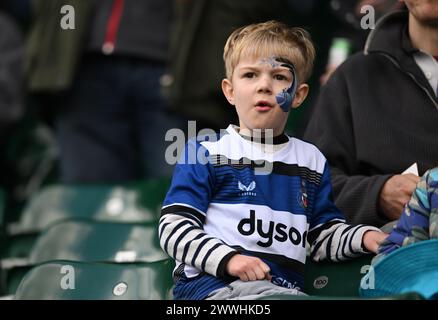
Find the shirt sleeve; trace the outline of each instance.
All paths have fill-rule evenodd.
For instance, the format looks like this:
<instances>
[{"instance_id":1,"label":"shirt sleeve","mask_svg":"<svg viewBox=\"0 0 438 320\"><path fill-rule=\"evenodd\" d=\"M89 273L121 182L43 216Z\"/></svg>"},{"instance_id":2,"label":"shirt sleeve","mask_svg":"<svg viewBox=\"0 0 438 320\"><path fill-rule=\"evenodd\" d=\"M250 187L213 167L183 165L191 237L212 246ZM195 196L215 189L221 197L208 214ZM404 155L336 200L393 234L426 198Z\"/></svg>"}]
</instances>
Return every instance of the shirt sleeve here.
<instances>
[{"instance_id":1,"label":"shirt sleeve","mask_svg":"<svg viewBox=\"0 0 438 320\"><path fill-rule=\"evenodd\" d=\"M363 246L363 237L364 233L371 230L381 231L374 227L363 225L350 225L345 223L344 216L335 205L333 201L332 189L330 181L330 173L328 165L326 163L319 188L316 197L309 230L308 239L311 251L310 257L315 261L327 260L330 261L340 261L352 258L368 252Z\"/></svg>"},{"instance_id":2,"label":"shirt sleeve","mask_svg":"<svg viewBox=\"0 0 438 320\"><path fill-rule=\"evenodd\" d=\"M199 159L208 158L208 151L196 141L190 141L185 148L184 153L175 168L171 185L163 204L161 217L159 223L159 235L161 248L171 257L215 276L224 276L226 264L236 252L233 248L227 246L221 240L206 234L203 228L206 218L206 214L214 189L214 171L211 163L200 163Z\"/></svg>"}]
</instances>

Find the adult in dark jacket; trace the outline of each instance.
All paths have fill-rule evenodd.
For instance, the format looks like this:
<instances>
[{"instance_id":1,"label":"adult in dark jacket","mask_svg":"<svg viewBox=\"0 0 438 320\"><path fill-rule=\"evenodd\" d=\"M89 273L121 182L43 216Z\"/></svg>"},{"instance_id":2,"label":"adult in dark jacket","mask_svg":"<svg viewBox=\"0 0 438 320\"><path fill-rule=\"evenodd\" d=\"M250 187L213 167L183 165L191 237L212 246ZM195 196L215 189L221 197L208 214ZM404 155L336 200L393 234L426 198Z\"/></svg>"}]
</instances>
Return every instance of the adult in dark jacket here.
<instances>
[{"instance_id":1,"label":"adult in dark jacket","mask_svg":"<svg viewBox=\"0 0 438 320\"><path fill-rule=\"evenodd\" d=\"M412 174L400 174L414 163L418 164L420 176L428 169L438 165L438 114L437 83L438 65L435 60L438 55L438 2L426 0L404 0L409 10L391 14L383 18L369 36L364 52L356 54L346 61L332 76L322 91L305 134L306 139L316 144L324 153L332 167L332 181L337 205L346 215L349 223L364 223L380 226L388 222L399 218L404 204L408 202L419 178Z\"/></svg>"}]
</instances>

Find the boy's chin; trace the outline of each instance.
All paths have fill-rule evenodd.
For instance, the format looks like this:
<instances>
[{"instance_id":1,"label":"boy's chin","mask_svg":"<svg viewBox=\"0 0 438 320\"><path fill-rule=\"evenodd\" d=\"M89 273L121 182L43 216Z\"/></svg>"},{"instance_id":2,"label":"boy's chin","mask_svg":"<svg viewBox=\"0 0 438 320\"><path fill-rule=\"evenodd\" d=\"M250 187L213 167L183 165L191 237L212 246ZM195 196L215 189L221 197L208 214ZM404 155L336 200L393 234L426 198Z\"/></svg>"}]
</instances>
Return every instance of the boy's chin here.
<instances>
[{"instance_id":1,"label":"boy's chin","mask_svg":"<svg viewBox=\"0 0 438 320\"><path fill-rule=\"evenodd\" d=\"M249 132L253 134L251 135L255 135L259 134L265 136L274 136L275 131L274 129L270 127L265 127L260 126L250 129L246 129L248 133Z\"/></svg>"},{"instance_id":2,"label":"boy's chin","mask_svg":"<svg viewBox=\"0 0 438 320\"><path fill-rule=\"evenodd\" d=\"M280 134L278 133L282 133L284 130L284 126L278 126L280 125L275 126L271 124L262 124L254 127L258 129L253 129L261 132L262 132L266 134L273 134L274 136Z\"/></svg>"}]
</instances>

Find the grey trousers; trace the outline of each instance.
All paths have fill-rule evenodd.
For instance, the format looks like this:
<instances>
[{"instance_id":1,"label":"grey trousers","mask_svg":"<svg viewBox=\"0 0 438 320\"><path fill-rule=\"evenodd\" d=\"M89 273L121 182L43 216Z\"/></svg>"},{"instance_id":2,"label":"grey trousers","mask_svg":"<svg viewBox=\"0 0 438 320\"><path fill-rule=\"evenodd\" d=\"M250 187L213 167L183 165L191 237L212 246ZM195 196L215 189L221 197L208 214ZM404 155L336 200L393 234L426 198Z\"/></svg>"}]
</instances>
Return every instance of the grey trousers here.
<instances>
[{"instance_id":1,"label":"grey trousers","mask_svg":"<svg viewBox=\"0 0 438 320\"><path fill-rule=\"evenodd\" d=\"M213 291L205 300L253 300L262 297L272 295L286 294L291 295L306 295L306 294L296 289L290 289L278 286L266 280L249 281L245 282L240 280L236 280L227 286Z\"/></svg>"}]
</instances>

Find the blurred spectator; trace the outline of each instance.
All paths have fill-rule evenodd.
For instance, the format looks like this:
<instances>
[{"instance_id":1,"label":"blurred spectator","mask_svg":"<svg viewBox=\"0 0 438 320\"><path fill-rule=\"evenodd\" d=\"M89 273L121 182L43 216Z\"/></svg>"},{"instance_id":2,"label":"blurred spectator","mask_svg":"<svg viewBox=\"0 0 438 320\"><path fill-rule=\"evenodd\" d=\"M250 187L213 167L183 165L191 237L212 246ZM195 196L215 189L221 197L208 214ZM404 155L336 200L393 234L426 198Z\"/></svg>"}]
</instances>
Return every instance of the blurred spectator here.
<instances>
[{"instance_id":1,"label":"blurred spectator","mask_svg":"<svg viewBox=\"0 0 438 320\"><path fill-rule=\"evenodd\" d=\"M24 45L23 40L23 36L19 27L12 17L4 12L0 11L0 149L1 181L2 187L9 179L10 171L6 169L6 145L14 127L22 117L24 112L24 103L23 74L22 69Z\"/></svg>"},{"instance_id":2,"label":"blurred spectator","mask_svg":"<svg viewBox=\"0 0 438 320\"><path fill-rule=\"evenodd\" d=\"M377 22L382 16L390 12L400 9L402 3L398 0L330 0L330 9L336 21L333 35L333 39L325 71L320 80L321 85L325 84L331 75L342 62L351 54L363 49L367 37L370 30L361 28L361 19L367 20L365 14L369 14L367 10L361 10L367 6L372 6L374 10L373 22Z\"/></svg>"},{"instance_id":3,"label":"blurred spectator","mask_svg":"<svg viewBox=\"0 0 438 320\"><path fill-rule=\"evenodd\" d=\"M2 0L0 3L0 10L8 13L15 21L22 30L27 30L28 25L30 21L30 12L31 0Z\"/></svg>"},{"instance_id":4,"label":"blurred spectator","mask_svg":"<svg viewBox=\"0 0 438 320\"><path fill-rule=\"evenodd\" d=\"M35 0L35 20L31 31L27 64L30 91L40 98L40 104L54 124L61 153L60 160L62 180L66 182L114 182L170 175L172 167L165 162L164 155L166 146L164 137L167 129L177 126L177 122L168 112L165 101L161 96L159 81L164 72L165 62L168 57L169 28L172 18L172 3L166 0L129 1L123 0L96 0L90 1L72 0L67 3L74 8L74 29L63 29L60 23L63 16L61 9L66 3L61 0Z\"/></svg>"}]
</instances>

